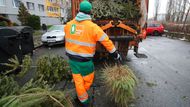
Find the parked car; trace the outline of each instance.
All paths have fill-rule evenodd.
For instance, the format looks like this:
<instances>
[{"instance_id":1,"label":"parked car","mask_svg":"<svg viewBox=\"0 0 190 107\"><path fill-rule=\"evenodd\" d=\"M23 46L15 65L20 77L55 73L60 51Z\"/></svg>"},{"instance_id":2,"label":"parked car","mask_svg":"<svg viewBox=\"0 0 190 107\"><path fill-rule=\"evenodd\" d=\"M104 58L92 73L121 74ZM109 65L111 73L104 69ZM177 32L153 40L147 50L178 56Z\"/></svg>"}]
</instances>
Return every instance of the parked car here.
<instances>
[{"instance_id":1,"label":"parked car","mask_svg":"<svg viewBox=\"0 0 190 107\"><path fill-rule=\"evenodd\" d=\"M148 23L146 31L147 33L147 35L160 36L164 33L164 26L162 24L158 23Z\"/></svg>"},{"instance_id":2,"label":"parked car","mask_svg":"<svg viewBox=\"0 0 190 107\"><path fill-rule=\"evenodd\" d=\"M42 35L41 40L44 45L48 45L63 44L64 42L64 35L65 37L64 26L66 25L54 25L50 27L47 32Z\"/></svg>"}]
</instances>

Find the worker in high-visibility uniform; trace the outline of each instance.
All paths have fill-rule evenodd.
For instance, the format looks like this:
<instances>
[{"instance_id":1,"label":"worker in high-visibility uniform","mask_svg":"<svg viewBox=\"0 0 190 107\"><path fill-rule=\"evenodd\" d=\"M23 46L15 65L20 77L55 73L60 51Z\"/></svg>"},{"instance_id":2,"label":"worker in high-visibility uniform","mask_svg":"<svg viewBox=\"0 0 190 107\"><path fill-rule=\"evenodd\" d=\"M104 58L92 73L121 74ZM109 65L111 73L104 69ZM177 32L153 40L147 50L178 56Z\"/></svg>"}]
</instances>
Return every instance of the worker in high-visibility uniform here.
<instances>
[{"instance_id":1,"label":"worker in high-visibility uniform","mask_svg":"<svg viewBox=\"0 0 190 107\"><path fill-rule=\"evenodd\" d=\"M112 42L109 38L100 27L91 21L91 17L90 15L92 7L91 3L86 0L85 0L80 3L80 8L79 12L75 18L66 24L65 29L65 44L66 54L69 58L69 64L71 68L72 72L72 74L75 85L78 98L80 101L84 106L84 107L88 107L89 101L89 97L87 92L90 88L93 82L94 76L94 65L92 61L92 59L95 53L96 47L96 42L100 42L109 52L116 59L120 59L120 55L117 52L115 47Z\"/></svg>"}]
</instances>

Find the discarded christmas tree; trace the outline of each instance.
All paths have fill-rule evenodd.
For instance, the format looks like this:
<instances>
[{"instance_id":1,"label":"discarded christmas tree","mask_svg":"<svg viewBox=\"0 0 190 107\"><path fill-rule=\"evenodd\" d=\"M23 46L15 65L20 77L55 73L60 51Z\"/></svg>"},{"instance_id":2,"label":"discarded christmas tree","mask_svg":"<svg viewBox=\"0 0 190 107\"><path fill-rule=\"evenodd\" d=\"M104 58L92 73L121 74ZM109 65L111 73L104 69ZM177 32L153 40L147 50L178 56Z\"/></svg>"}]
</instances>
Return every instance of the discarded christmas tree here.
<instances>
[{"instance_id":1,"label":"discarded christmas tree","mask_svg":"<svg viewBox=\"0 0 190 107\"><path fill-rule=\"evenodd\" d=\"M92 1L93 7L93 18L97 20L102 19L100 20L105 19L113 19L111 20L115 19L126 20L132 19L135 20L136 18L136 20L140 18L141 17L140 10L138 6L135 1L137 0L94 0Z\"/></svg>"},{"instance_id":2,"label":"discarded christmas tree","mask_svg":"<svg viewBox=\"0 0 190 107\"><path fill-rule=\"evenodd\" d=\"M38 78L33 79L33 78L22 86L17 85L19 84L14 79L14 77L22 77L29 71L31 67L35 67L36 66L31 66L31 60L30 56L25 56L21 65L16 56L13 58L9 59L9 63L3 64L11 68L5 73L1 75L0 76L0 107L73 107L69 94L67 97L64 91L59 91L54 89L54 85L52 84L49 85L48 83L49 82L44 80L46 75L41 74ZM63 68L67 67L66 64L63 59L58 59L61 57L53 57L51 60L51 66L56 66L63 63L64 61L64 65L62 65ZM12 74L19 67L21 71L16 74ZM6 75L11 73L12 75L6 76ZM65 75L63 74L64 75L59 75L61 76ZM57 67L60 68L60 67L61 66ZM54 69L57 70L57 68ZM52 73L54 73L53 70ZM50 62L46 62L49 63L50 63Z\"/></svg>"},{"instance_id":3,"label":"discarded christmas tree","mask_svg":"<svg viewBox=\"0 0 190 107\"><path fill-rule=\"evenodd\" d=\"M67 62L63 57L59 56L43 56L39 58L37 62L37 73L36 71L37 78L39 78L43 77L43 80L48 81L48 83L52 84L58 82L62 81L63 80L67 80L71 79L71 73L69 72L70 70L70 68Z\"/></svg>"},{"instance_id":4,"label":"discarded christmas tree","mask_svg":"<svg viewBox=\"0 0 190 107\"><path fill-rule=\"evenodd\" d=\"M18 56L14 56L13 58L8 59L8 63L4 63L1 65L3 65L9 68L10 69L6 70L5 74L4 72L5 75L10 74L14 74L16 70L20 69L18 70L20 70L18 74L16 76L22 77L23 76L30 70L32 62L31 57L27 55L25 55L22 61L22 63L20 63L17 57Z\"/></svg>"},{"instance_id":5,"label":"discarded christmas tree","mask_svg":"<svg viewBox=\"0 0 190 107\"><path fill-rule=\"evenodd\" d=\"M12 77L2 76L0 76L0 99L3 97L15 94L16 93L19 91L19 86L17 82L15 81L14 80Z\"/></svg>"},{"instance_id":6,"label":"discarded christmas tree","mask_svg":"<svg viewBox=\"0 0 190 107\"><path fill-rule=\"evenodd\" d=\"M121 66L116 65L114 66L106 66L104 70L103 71L103 77L105 81L105 84L107 88L107 94L115 103L119 105L119 107L127 107L128 103L133 101L135 97L134 96L134 89L137 83L137 79L135 75L134 75L132 71L127 65Z\"/></svg>"},{"instance_id":7,"label":"discarded christmas tree","mask_svg":"<svg viewBox=\"0 0 190 107\"><path fill-rule=\"evenodd\" d=\"M65 96L64 92L58 91L50 91L46 89L38 88L33 88L26 90L20 93L20 94L8 96L0 99L0 106L3 107L73 107L72 102L71 104L70 98Z\"/></svg>"}]
</instances>

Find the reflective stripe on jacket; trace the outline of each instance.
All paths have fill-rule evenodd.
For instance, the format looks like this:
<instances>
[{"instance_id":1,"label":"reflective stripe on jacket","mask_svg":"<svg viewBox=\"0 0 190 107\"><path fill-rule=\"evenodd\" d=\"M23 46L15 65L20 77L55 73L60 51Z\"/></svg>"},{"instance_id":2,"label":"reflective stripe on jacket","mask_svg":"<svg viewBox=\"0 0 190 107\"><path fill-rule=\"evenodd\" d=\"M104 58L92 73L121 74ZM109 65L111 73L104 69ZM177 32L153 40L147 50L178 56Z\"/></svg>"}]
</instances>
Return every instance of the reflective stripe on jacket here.
<instances>
[{"instance_id":1,"label":"reflective stripe on jacket","mask_svg":"<svg viewBox=\"0 0 190 107\"><path fill-rule=\"evenodd\" d=\"M66 33L65 40L65 46L67 54L74 55L82 57L93 57L95 53L96 47L96 42L98 42L98 41L111 53L115 52L116 50L116 49L112 42L109 38L100 27L92 22L93 21L87 20L79 22L74 19L73 20L67 23L65 27L65 35Z\"/></svg>"}]
</instances>

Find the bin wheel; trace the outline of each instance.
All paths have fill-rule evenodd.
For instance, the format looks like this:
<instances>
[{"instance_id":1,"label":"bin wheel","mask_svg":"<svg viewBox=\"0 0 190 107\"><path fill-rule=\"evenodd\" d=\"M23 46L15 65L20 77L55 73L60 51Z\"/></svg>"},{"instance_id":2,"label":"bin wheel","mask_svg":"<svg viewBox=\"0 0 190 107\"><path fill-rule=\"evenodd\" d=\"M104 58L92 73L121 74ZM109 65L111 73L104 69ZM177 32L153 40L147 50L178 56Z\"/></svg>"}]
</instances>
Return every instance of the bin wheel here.
<instances>
[{"instance_id":1,"label":"bin wheel","mask_svg":"<svg viewBox=\"0 0 190 107\"><path fill-rule=\"evenodd\" d=\"M160 33L158 31L154 31L153 34L153 36L160 36Z\"/></svg>"}]
</instances>

